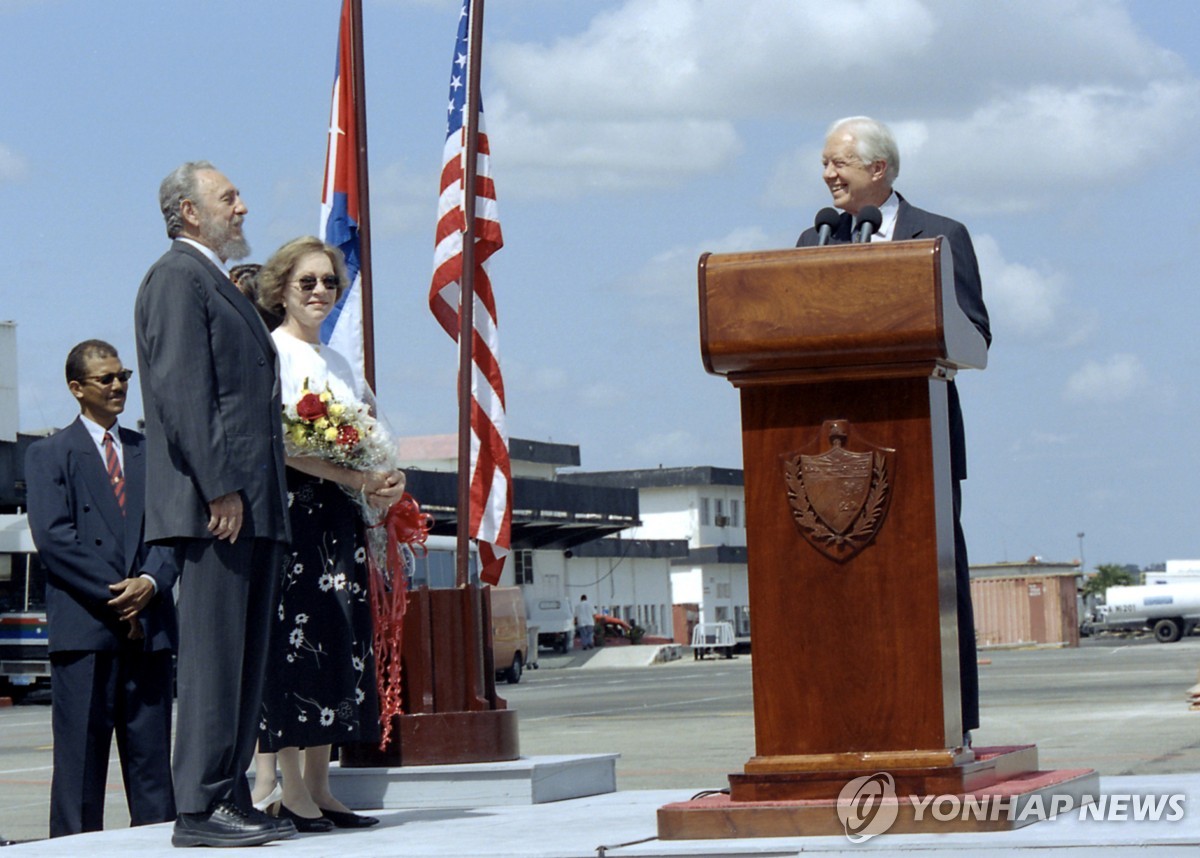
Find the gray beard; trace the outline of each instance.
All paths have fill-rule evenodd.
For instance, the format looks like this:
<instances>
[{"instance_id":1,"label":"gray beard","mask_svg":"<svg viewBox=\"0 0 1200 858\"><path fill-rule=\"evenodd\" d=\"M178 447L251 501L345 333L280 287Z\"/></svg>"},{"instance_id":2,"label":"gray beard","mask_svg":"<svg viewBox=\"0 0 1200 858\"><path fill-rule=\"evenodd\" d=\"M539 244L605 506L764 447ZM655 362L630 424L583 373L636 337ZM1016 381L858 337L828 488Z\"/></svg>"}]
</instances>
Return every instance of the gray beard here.
<instances>
[{"instance_id":1,"label":"gray beard","mask_svg":"<svg viewBox=\"0 0 1200 858\"><path fill-rule=\"evenodd\" d=\"M251 252L250 246L244 237L227 237L214 249L218 256L227 261L240 260L249 256Z\"/></svg>"},{"instance_id":2,"label":"gray beard","mask_svg":"<svg viewBox=\"0 0 1200 858\"><path fill-rule=\"evenodd\" d=\"M250 255L250 247L243 234L234 234L235 228L230 224L211 217L207 211L201 209L200 236L202 243L209 247L225 262L243 259Z\"/></svg>"}]
</instances>

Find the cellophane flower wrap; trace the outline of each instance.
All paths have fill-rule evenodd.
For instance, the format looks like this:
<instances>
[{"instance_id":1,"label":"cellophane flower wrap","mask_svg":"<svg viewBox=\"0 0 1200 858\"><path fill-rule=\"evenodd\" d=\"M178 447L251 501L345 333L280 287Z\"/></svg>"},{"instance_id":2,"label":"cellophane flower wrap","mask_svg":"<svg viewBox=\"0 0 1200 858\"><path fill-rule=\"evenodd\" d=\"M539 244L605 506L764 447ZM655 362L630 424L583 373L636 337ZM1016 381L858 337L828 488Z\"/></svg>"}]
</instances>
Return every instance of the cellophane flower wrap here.
<instances>
[{"instance_id":1,"label":"cellophane flower wrap","mask_svg":"<svg viewBox=\"0 0 1200 858\"><path fill-rule=\"evenodd\" d=\"M365 495L342 486L354 500L365 523L373 620L373 644L376 660L376 678L380 701L381 749L389 745L394 717L402 712L401 684L402 678L401 646L407 591L406 551L410 557L413 549L422 550L433 520L420 512L415 500L407 493L389 509L382 510L370 505ZM366 402L338 400L326 382L324 390L313 390L307 377L296 401L283 405L285 450L288 456L320 458L357 471L393 471L398 465L395 447L384 425L373 416L371 406Z\"/></svg>"}]
</instances>

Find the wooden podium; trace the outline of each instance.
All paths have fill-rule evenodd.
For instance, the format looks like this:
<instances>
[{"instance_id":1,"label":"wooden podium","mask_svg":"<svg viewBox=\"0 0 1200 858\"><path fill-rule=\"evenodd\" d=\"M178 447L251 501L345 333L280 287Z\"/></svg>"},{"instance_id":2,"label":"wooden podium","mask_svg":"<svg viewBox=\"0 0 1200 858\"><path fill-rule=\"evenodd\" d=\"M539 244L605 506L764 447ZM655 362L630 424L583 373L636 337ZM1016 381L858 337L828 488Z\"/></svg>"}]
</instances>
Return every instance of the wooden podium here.
<instances>
[{"instance_id":1,"label":"wooden podium","mask_svg":"<svg viewBox=\"0 0 1200 858\"><path fill-rule=\"evenodd\" d=\"M964 746L960 712L947 383L958 369L986 366L986 343L956 303L949 244L938 239L702 256L699 265L700 340L705 367L738 387L741 399L753 664L756 753L740 773L730 775L730 795L716 811L687 813L686 802L659 810L659 833L664 839L830 833L828 805L852 779L890 771L898 795L963 794L1038 768L1033 746L978 755ZM810 826L804 813L764 827L738 809L779 802L825 803L821 825Z\"/></svg>"}]
</instances>

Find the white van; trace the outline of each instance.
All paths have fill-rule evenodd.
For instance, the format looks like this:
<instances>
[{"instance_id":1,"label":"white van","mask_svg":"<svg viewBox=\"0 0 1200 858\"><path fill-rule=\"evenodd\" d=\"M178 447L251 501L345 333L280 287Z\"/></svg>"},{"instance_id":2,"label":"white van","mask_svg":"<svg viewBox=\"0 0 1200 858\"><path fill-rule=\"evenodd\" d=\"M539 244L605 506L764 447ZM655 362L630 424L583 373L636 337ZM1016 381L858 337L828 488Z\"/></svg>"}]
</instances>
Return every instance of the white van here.
<instances>
[{"instance_id":1,"label":"white van","mask_svg":"<svg viewBox=\"0 0 1200 858\"><path fill-rule=\"evenodd\" d=\"M532 596L527 596L526 609L528 625L538 627L538 647L547 647L563 653L569 652L573 646L575 634L574 615L565 598Z\"/></svg>"}]
</instances>

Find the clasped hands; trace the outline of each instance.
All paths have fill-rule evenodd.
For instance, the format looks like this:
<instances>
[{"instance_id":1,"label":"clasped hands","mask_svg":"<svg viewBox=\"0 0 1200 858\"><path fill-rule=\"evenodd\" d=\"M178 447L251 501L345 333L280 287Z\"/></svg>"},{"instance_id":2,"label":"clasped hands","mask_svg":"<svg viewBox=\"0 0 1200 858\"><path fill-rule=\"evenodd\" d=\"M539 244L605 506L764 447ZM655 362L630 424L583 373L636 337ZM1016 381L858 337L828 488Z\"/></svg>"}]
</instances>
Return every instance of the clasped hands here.
<instances>
[{"instance_id":1,"label":"clasped hands","mask_svg":"<svg viewBox=\"0 0 1200 858\"><path fill-rule=\"evenodd\" d=\"M363 473L363 479L362 492L368 504L374 508L382 510L386 510L401 499L404 493L406 485L406 474L398 469L393 471L373 471Z\"/></svg>"},{"instance_id":2,"label":"clasped hands","mask_svg":"<svg viewBox=\"0 0 1200 858\"><path fill-rule=\"evenodd\" d=\"M155 585L145 577L138 576L125 579L110 585L108 589L114 594L114 598L107 603L117 614L120 619L129 624L128 637L132 640L141 639L144 635L138 616L155 594Z\"/></svg>"}]
</instances>

